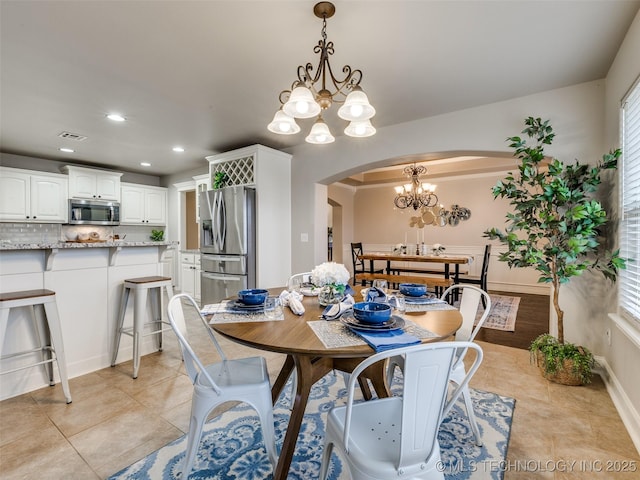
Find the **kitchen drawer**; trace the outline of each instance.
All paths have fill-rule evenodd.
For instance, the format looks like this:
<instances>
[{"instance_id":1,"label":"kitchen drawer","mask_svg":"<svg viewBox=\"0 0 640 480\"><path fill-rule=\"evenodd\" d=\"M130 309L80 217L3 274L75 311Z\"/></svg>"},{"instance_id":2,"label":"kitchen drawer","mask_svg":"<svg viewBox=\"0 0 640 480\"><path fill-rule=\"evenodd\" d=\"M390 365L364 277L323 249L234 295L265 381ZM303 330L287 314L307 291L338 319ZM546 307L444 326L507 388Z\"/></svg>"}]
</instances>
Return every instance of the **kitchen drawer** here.
<instances>
[{"instance_id":1,"label":"kitchen drawer","mask_svg":"<svg viewBox=\"0 0 640 480\"><path fill-rule=\"evenodd\" d=\"M194 264L195 262L196 255L192 253L181 253L181 263L190 264ZM198 256L198 264L199 262L199 254Z\"/></svg>"}]
</instances>

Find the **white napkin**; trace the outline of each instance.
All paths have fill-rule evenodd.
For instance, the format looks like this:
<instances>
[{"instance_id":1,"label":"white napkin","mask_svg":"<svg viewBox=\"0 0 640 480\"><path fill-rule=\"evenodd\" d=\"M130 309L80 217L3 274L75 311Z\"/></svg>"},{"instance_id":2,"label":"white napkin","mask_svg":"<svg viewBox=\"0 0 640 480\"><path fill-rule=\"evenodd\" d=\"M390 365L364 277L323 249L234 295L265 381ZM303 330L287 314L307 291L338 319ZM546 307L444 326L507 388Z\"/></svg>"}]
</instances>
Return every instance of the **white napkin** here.
<instances>
[{"instance_id":1,"label":"white napkin","mask_svg":"<svg viewBox=\"0 0 640 480\"><path fill-rule=\"evenodd\" d=\"M382 290L376 287L372 287L368 289L365 300L367 302L387 303L387 294Z\"/></svg>"},{"instance_id":2,"label":"white napkin","mask_svg":"<svg viewBox=\"0 0 640 480\"><path fill-rule=\"evenodd\" d=\"M288 290L283 290L279 296L283 306L288 306L294 314L298 315L302 315L305 313L305 309L302 303L303 296L301 293L294 291L289 292Z\"/></svg>"},{"instance_id":3,"label":"white napkin","mask_svg":"<svg viewBox=\"0 0 640 480\"><path fill-rule=\"evenodd\" d=\"M328 320L333 320L338 318L347 311L351 310L355 301L351 294L347 294L342 301L336 304L331 305L327 306L321 315L323 319Z\"/></svg>"}]
</instances>

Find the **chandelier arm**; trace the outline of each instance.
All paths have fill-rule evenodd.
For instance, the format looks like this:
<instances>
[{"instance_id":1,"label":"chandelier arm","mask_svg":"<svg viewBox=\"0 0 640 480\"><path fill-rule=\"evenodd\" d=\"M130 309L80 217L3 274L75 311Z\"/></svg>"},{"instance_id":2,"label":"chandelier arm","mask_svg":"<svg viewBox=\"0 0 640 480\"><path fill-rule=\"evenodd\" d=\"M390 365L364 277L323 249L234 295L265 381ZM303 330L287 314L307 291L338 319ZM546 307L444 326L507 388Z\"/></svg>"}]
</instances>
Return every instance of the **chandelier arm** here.
<instances>
[{"instance_id":1,"label":"chandelier arm","mask_svg":"<svg viewBox=\"0 0 640 480\"><path fill-rule=\"evenodd\" d=\"M333 73L330 65L327 60L327 68L329 71L330 77L335 89L331 96L341 95L345 98L339 99L332 99L337 103L344 103L347 95L345 90L354 88L360 84L362 77L362 73L360 69L352 70L350 65L346 65L341 69L345 76L343 80L338 80Z\"/></svg>"},{"instance_id":2,"label":"chandelier arm","mask_svg":"<svg viewBox=\"0 0 640 480\"><path fill-rule=\"evenodd\" d=\"M404 209L410 206L412 202L411 198L405 195L399 195L394 199L394 203L397 208Z\"/></svg>"},{"instance_id":3,"label":"chandelier arm","mask_svg":"<svg viewBox=\"0 0 640 480\"><path fill-rule=\"evenodd\" d=\"M289 100L293 88L293 86L291 90L284 90L280 92L279 96L279 100L282 106L283 105Z\"/></svg>"},{"instance_id":4,"label":"chandelier arm","mask_svg":"<svg viewBox=\"0 0 640 480\"><path fill-rule=\"evenodd\" d=\"M428 208L436 206L438 203L438 196L432 193L427 193L429 194L424 194L420 195L419 200L420 202L423 206Z\"/></svg>"}]
</instances>

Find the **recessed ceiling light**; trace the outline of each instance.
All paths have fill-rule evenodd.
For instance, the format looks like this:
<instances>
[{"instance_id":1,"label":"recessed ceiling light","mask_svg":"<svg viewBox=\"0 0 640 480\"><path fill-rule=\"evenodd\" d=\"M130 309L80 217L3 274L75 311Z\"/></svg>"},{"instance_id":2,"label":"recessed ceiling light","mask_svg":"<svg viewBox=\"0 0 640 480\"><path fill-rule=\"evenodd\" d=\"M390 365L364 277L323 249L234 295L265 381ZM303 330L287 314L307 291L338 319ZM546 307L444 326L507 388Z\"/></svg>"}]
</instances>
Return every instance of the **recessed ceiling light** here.
<instances>
[{"instance_id":1,"label":"recessed ceiling light","mask_svg":"<svg viewBox=\"0 0 640 480\"><path fill-rule=\"evenodd\" d=\"M58 149L60 150L60 151L68 153L74 153L75 151L74 149L68 148L63 147Z\"/></svg>"},{"instance_id":2,"label":"recessed ceiling light","mask_svg":"<svg viewBox=\"0 0 640 480\"><path fill-rule=\"evenodd\" d=\"M141 162L140 165L146 167L150 167L151 165L151 163L145 162Z\"/></svg>"},{"instance_id":3,"label":"recessed ceiling light","mask_svg":"<svg viewBox=\"0 0 640 480\"><path fill-rule=\"evenodd\" d=\"M113 121L120 122L122 122L126 120L122 115L116 113L112 113L107 115L107 118Z\"/></svg>"},{"instance_id":4,"label":"recessed ceiling light","mask_svg":"<svg viewBox=\"0 0 640 480\"><path fill-rule=\"evenodd\" d=\"M183 147L179 146L176 146L171 149L175 152L181 153L185 151Z\"/></svg>"}]
</instances>

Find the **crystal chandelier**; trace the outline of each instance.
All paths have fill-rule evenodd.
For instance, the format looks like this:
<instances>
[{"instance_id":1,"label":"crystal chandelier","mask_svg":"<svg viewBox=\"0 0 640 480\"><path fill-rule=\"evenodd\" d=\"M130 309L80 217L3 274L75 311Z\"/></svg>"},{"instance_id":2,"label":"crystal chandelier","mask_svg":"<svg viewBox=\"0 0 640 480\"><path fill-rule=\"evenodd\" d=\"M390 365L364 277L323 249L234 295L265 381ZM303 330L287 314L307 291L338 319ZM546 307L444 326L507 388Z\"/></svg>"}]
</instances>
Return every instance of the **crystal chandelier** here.
<instances>
[{"instance_id":1,"label":"crystal chandelier","mask_svg":"<svg viewBox=\"0 0 640 480\"><path fill-rule=\"evenodd\" d=\"M404 174L411 178L411 183L395 187L397 195L394 200L394 205L402 210L411 206L415 211L422 207L432 207L438 204L438 198L435 194L436 185L428 183L422 183L419 178L419 175L427 173L427 169L423 166L417 166L415 164L404 168Z\"/></svg>"},{"instance_id":2,"label":"crystal chandelier","mask_svg":"<svg viewBox=\"0 0 640 480\"><path fill-rule=\"evenodd\" d=\"M339 117L350 122L343 132L347 135L354 137L367 137L375 134L376 130L371 124L369 119L375 115L375 109L369 102L367 96L359 85L363 75L360 69L353 70L348 64L341 69L345 76L341 81L335 77L329 62L329 56L335 52L333 42L327 41L326 28L326 20L335 14L335 6L330 2L319 2L314 7L314 14L323 20L321 33L322 37L314 48L314 52L321 56L315 72L312 63L298 66L297 73L298 79L293 82L291 89L282 91L279 96L281 107L276 113L268 128L271 132L287 135L298 133L301 129L294 119L317 117L309 134L305 139L308 143L319 144L331 143L335 140L322 116L322 112L330 108L333 103L343 104L337 111Z\"/></svg>"}]
</instances>

